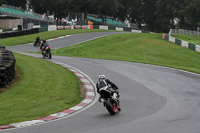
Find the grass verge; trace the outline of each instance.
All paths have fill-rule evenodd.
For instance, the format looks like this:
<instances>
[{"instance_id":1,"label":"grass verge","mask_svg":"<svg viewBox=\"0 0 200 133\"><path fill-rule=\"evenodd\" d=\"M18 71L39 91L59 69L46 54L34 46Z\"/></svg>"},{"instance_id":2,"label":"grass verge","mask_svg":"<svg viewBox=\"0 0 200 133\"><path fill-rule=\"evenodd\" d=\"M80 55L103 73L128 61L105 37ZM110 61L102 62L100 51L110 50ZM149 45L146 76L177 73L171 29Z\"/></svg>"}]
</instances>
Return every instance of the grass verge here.
<instances>
[{"instance_id":1,"label":"grass verge","mask_svg":"<svg viewBox=\"0 0 200 133\"><path fill-rule=\"evenodd\" d=\"M65 68L60 66L41 59L31 57L15 53L15 57L17 61L16 65L21 72L22 76L19 82L15 86L11 88L7 91L0 94L0 125L2 125L19 122L35 119L55 113L71 107L78 103L82 100L78 81L75 75L71 72Z\"/></svg>"},{"instance_id":2,"label":"grass verge","mask_svg":"<svg viewBox=\"0 0 200 133\"><path fill-rule=\"evenodd\" d=\"M108 32L112 30L106 30L90 29L74 29L72 30L61 30L45 32L42 32L34 34L22 36L9 38L1 39L0 40L0 45L5 46L11 46L23 44L31 43L35 41L36 37L40 36L41 39L47 39L45 40L58 37L66 35L75 34L83 33L96 32Z\"/></svg>"},{"instance_id":3,"label":"grass verge","mask_svg":"<svg viewBox=\"0 0 200 133\"><path fill-rule=\"evenodd\" d=\"M200 45L200 36L188 35L174 35L172 36L178 39L182 40L195 44Z\"/></svg>"},{"instance_id":4,"label":"grass verge","mask_svg":"<svg viewBox=\"0 0 200 133\"><path fill-rule=\"evenodd\" d=\"M87 42L80 44L54 50L51 51L55 55L67 56L80 57L93 58L106 59L126 61L135 62L145 63L158 65L170 67L181 69L193 72L200 73L200 53L179 46L161 39L162 35L160 34L140 34L129 33L125 34L119 34L108 36Z\"/></svg>"}]
</instances>

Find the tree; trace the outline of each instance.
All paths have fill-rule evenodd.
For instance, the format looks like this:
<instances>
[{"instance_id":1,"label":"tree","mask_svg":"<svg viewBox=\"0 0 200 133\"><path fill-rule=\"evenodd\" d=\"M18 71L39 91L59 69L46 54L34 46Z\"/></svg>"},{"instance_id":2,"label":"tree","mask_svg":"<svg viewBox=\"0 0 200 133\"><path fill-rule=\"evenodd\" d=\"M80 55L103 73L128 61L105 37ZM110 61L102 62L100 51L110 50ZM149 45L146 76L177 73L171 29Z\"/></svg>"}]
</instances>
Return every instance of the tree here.
<instances>
[{"instance_id":1,"label":"tree","mask_svg":"<svg viewBox=\"0 0 200 133\"><path fill-rule=\"evenodd\" d=\"M26 9L27 0L6 0L6 3L5 4L13 6L20 7L24 9Z\"/></svg>"},{"instance_id":2,"label":"tree","mask_svg":"<svg viewBox=\"0 0 200 133\"><path fill-rule=\"evenodd\" d=\"M191 1L187 1L187 4L185 14L185 20L187 27L185 27L193 30L194 30L198 29L196 28L200 26L200 15L199 17L200 13L200 7L199 9L200 5L200 1L198 0L189 0Z\"/></svg>"},{"instance_id":3,"label":"tree","mask_svg":"<svg viewBox=\"0 0 200 133\"><path fill-rule=\"evenodd\" d=\"M3 3L4 4L7 2L4 0L0 0L0 7Z\"/></svg>"},{"instance_id":4,"label":"tree","mask_svg":"<svg viewBox=\"0 0 200 133\"><path fill-rule=\"evenodd\" d=\"M155 5L157 10L156 11L156 17L157 15L155 22L155 27L158 31L163 32L169 32L170 27L171 28L174 28L174 20L178 17L175 15L176 5L174 5L174 3L176 0L171 1L167 0L157 0Z\"/></svg>"},{"instance_id":5,"label":"tree","mask_svg":"<svg viewBox=\"0 0 200 133\"><path fill-rule=\"evenodd\" d=\"M70 5L69 0L55 0L57 1L53 0L30 0L30 4L32 9L37 13L42 14L46 13L48 15L54 15L54 16L57 20L67 16L68 10L68 5Z\"/></svg>"},{"instance_id":6,"label":"tree","mask_svg":"<svg viewBox=\"0 0 200 133\"><path fill-rule=\"evenodd\" d=\"M155 4L156 2L156 0L143 0L142 2L143 18L145 20L143 20L146 25L147 29L147 30L154 31L155 29L155 21L157 17L156 12L157 9Z\"/></svg>"},{"instance_id":7,"label":"tree","mask_svg":"<svg viewBox=\"0 0 200 133\"><path fill-rule=\"evenodd\" d=\"M123 20L130 19L129 16L130 18L129 11L128 13L130 5L129 4L129 0L120 0L118 1L122 4L121 5L119 8L117 14L116 12L117 16L118 17L120 18L118 19L125 21Z\"/></svg>"},{"instance_id":8,"label":"tree","mask_svg":"<svg viewBox=\"0 0 200 133\"><path fill-rule=\"evenodd\" d=\"M24 9L26 9L27 0L0 0L0 5L5 4L13 6L20 7Z\"/></svg>"},{"instance_id":9,"label":"tree","mask_svg":"<svg viewBox=\"0 0 200 133\"><path fill-rule=\"evenodd\" d=\"M130 21L131 23L135 23L137 24L140 29L143 22L143 17L144 15L142 1L140 0L132 0L134 1L129 0L128 3L129 7L128 8L128 13L130 16Z\"/></svg>"},{"instance_id":10,"label":"tree","mask_svg":"<svg viewBox=\"0 0 200 133\"><path fill-rule=\"evenodd\" d=\"M119 9L122 5L119 0L102 0L100 1L96 1L96 8L98 15L103 14L101 15L113 16L117 16L117 11L118 13Z\"/></svg>"},{"instance_id":11,"label":"tree","mask_svg":"<svg viewBox=\"0 0 200 133\"><path fill-rule=\"evenodd\" d=\"M81 14L79 13L84 13L80 15L78 17L79 20L83 20L83 18L85 23L87 18L88 13L92 14L96 13L96 0L77 0L75 1L71 1L70 4L72 6L67 7L69 8L71 12L77 13ZM84 21L78 21L81 23ZM84 14L84 19L82 15Z\"/></svg>"},{"instance_id":12,"label":"tree","mask_svg":"<svg viewBox=\"0 0 200 133\"><path fill-rule=\"evenodd\" d=\"M56 20L64 18L68 16L70 1L66 0L56 0L58 1L51 0L52 2L53 4L54 2L53 6L50 6L49 9L49 13L53 15L54 15L55 19L56 18L58 19Z\"/></svg>"},{"instance_id":13,"label":"tree","mask_svg":"<svg viewBox=\"0 0 200 133\"><path fill-rule=\"evenodd\" d=\"M50 4L52 6L53 5L52 0L31 0L29 1L31 6L31 7L34 11L35 12L41 14L47 13L50 7L49 8Z\"/></svg>"},{"instance_id":14,"label":"tree","mask_svg":"<svg viewBox=\"0 0 200 133\"><path fill-rule=\"evenodd\" d=\"M152 31L164 32L168 32L170 28L174 28L176 26L180 28L196 29L197 26L200 26L200 16L199 18L200 10L200 0L100 0L102 1L94 0L36 0L29 0L31 6L35 12L41 14L46 13L49 15L54 15L58 19L68 16L68 12L79 13L84 13L85 19L86 19L88 13L92 14L115 17L124 20L128 19L131 22L137 24L139 28L142 28L142 24L146 25L146 28ZM8 3L12 1L13 6L25 1L25 0L0 0L0 3L6 2Z\"/></svg>"}]
</instances>

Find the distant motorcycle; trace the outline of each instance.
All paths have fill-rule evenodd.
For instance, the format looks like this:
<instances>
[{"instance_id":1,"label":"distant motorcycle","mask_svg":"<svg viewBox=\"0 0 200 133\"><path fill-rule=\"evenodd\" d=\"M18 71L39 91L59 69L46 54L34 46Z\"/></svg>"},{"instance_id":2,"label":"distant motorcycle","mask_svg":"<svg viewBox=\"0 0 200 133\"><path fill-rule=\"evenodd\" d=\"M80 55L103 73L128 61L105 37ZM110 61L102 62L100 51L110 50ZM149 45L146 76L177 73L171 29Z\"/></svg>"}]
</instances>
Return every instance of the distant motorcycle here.
<instances>
[{"instance_id":1,"label":"distant motorcycle","mask_svg":"<svg viewBox=\"0 0 200 133\"><path fill-rule=\"evenodd\" d=\"M36 40L33 44L34 47L39 47L41 45L42 41L36 42Z\"/></svg>"},{"instance_id":2,"label":"distant motorcycle","mask_svg":"<svg viewBox=\"0 0 200 133\"><path fill-rule=\"evenodd\" d=\"M119 97L113 97L112 94L112 90L109 89L107 85L106 87L101 88L99 91L99 93L104 100L105 98L105 101L103 103L106 108L111 115L115 115L117 112L121 111L121 109L119 105Z\"/></svg>"},{"instance_id":3,"label":"distant motorcycle","mask_svg":"<svg viewBox=\"0 0 200 133\"><path fill-rule=\"evenodd\" d=\"M51 59L52 58L51 49L49 45L48 47L44 48L40 51L42 51L42 54L43 58L48 57L46 58Z\"/></svg>"}]
</instances>

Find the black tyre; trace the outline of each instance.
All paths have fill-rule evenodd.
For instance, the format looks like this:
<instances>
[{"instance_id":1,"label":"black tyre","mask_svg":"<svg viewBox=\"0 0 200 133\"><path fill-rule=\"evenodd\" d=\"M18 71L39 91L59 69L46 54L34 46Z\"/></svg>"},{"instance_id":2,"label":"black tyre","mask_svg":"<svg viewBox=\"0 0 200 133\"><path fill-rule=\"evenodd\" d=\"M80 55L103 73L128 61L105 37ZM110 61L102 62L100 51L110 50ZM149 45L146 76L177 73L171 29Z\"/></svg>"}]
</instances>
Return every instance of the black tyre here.
<instances>
[{"instance_id":1,"label":"black tyre","mask_svg":"<svg viewBox=\"0 0 200 133\"><path fill-rule=\"evenodd\" d=\"M53 58L52 57L50 50L48 54L49 54L49 59Z\"/></svg>"},{"instance_id":2,"label":"black tyre","mask_svg":"<svg viewBox=\"0 0 200 133\"><path fill-rule=\"evenodd\" d=\"M106 108L111 115L115 115L116 111L115 113L115 108L113 108L112 101L109 97L106 102Z\"/></svg>"},{"instance_id":3,"label":"black tyre","mask_svg":"<svg viewBox=\"0 0 200 133\"><path fill-rule=\"evenodd\" d=\"M46 56L46 54L42 53L43 58L47 57Z\"/></svg>"}]
</instances>

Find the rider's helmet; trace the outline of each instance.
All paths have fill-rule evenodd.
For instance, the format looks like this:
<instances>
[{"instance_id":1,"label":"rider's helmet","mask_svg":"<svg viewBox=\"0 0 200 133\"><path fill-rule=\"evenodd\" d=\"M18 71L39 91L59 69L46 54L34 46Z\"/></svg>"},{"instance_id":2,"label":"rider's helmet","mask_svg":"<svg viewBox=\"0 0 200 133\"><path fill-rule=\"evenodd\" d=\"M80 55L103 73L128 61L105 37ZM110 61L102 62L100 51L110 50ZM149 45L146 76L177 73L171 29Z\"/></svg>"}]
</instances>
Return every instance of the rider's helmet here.
<instances>
[{"instance_id":1,"label":"rider's helmet","mask_svg":"<svg viewBox=\"0 0 200 133\"><path fill-rule=\"evenodd\" d=\"M45 41L47 40L43 40L43 43L47 42Z\"/></svg>"},{"instance_id":2,"label":"rider's helmet","mask_svg":"<svg viewBox=\"0 0 200 133\"><path fill-rule=\"evenodd\" d=\"M101 81L105 79L106 78L105 75L99 75L99 81Z\"/></svg>"}]
</instances>

